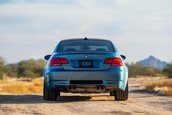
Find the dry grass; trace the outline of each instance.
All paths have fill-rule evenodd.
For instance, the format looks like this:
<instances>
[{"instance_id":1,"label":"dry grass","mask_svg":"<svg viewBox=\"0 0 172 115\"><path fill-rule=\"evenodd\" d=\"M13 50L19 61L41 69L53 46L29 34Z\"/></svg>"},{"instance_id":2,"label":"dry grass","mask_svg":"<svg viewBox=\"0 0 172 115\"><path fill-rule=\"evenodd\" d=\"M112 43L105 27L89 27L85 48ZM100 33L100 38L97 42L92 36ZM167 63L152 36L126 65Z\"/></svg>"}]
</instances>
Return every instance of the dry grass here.
<instances>
[{"instance_id":1,"label":"dry grass","mask_svg":"<svg viewBox=\"0 0 172 115\"><path fill-rule=\"evenodd\" d=\"M144 83L145 88L150 91L158 92L158 94L163 95L172 96L172 79L166 79L162 80L159 80L151 82L148 82Z\"/></svg>"},{"instance_id":2,"label":"dry grass","mask_svg":"<svg viewBox=\"0 0 172 115\"><path fill-rule=\"evenodd\" d=\"M37 78L30 81L31 82L27 81L20 81L22 80L16 81L18 80L14 81L10 81L8 80L2 81L0 81L1 85L0 86L0 93L3 94L26 94L35 93L39 93L43 91L43 79L41 78Z\"/></svg>"},{"instance_id":3,"label":"dry grass","mask_svg":"<svg viewBox=\"0 0 172 115\"><path fill-rule=\"evenodd\" d=\"M43 78L29 79L21 78L23 79L14 79L8 78L10 79L1 80L0 83L0 94L24 94L41 93L43 90ZM144 82L143 85L145 86L146 90L157 92L161 95L165 95L172 96L172 79L168 79L161 77L155 77L157 78L149 77L140 77L136 78L130 78L130 80L136 80Z\"/></svg>"}]
</instances>

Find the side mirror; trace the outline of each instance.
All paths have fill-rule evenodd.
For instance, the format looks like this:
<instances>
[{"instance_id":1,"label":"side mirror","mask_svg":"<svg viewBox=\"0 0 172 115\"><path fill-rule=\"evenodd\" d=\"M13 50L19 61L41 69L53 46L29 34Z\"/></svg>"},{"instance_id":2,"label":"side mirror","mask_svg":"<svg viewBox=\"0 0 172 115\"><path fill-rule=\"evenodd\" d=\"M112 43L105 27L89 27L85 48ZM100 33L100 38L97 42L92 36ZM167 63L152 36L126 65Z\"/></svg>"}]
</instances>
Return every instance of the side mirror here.
<instances>
[{"instance_id":1,"label":"side mirror","mask_svg":"<svg viewBox=\"0 0 172 115\"><path fill-rule=\"evenodd\" d=\"M51 55L48 55L44 56L45 61L46 60L50 60L48 59L52 56Z\"/></svg>"},{"instance_id":2,"label":"side mirror","mask_svg":"<svg viewBox=\"0 0 172 115\"><path fill-rule=\"evenodd\" d=\"M120 55L124 61L126 58L126 56L122 55Z\"/></svg>"}]
</instances>

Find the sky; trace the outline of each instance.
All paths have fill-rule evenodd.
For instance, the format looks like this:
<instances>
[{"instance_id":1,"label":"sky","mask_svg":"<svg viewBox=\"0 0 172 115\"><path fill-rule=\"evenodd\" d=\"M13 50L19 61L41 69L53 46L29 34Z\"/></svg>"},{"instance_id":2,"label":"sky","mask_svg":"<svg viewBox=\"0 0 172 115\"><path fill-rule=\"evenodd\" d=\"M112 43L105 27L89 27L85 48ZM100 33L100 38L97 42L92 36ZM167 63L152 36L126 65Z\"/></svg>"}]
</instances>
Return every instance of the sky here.
<instances>
[{"instance_id":1,"label":"sky","mask_svg":"<svg viewBox=\"0 0 172 115\"><path fill-rule=\"evenodd\" d=\"M51 54L55 47L59 41L68 38L83 38L86 36L89 38L102 38L111 40L116 46L121 54L125 55L127 57L126 62L135 62L143 59L148 57L148 56L152 55L164 61L168 62L172 62L172 0L0 0L0 56L4 58L7 63L15 63L21 60L31 59L29 58L38 59L43 58L47 54Z\"/></svg>"}]
</instances>

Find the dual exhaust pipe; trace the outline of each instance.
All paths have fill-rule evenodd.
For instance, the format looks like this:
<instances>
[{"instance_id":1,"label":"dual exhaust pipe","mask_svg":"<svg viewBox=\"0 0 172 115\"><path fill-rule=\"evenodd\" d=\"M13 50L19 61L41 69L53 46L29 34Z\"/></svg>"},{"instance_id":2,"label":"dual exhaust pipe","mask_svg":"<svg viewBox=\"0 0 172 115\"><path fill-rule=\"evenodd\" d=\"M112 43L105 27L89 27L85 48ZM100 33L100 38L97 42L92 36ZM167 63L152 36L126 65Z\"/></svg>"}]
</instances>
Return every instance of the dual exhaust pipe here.
<instances>
[{"instance_id":1,"label":"dual exhaust pipe","mask_svg":"<svg viewBox=\"0 0 172 115\"><path fill-rule=\"evenodd\" d=\"M105 90L105 86L101 85L100 86L96 86L96 89L99 90Z\"/></svg>"},{"instance_id":2,"label":"dual exhaust pipe","mask_svg":"<svg viewBox=\"0 0 172 115\"><path fill-rule=\"evenodd\" d=\"M70 90L75 90L76 88L76 86L68 86L67 89Z\"/></svg>"}]
</instances>

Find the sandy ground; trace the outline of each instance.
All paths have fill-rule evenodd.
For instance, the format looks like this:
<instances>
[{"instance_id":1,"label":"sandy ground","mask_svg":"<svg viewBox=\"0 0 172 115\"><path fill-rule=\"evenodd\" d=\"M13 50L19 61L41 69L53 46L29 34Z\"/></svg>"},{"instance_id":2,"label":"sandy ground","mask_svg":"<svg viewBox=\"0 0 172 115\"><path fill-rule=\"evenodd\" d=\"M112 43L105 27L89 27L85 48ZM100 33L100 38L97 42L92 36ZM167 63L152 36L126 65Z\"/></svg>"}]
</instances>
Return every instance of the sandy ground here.
<instances>
[{"instance_id":1,"label":"sandy ground","mask_svg":"<svg viewBox=\"0 0 172 115\"><path fill-rule=\"evenodd\" d=\"M40 115L38 114L49 115L70 115L72 114L81 115L85 114L90 115L96 115L94 114L103 115L109 114L126 115L146 115L172 115L172 97L163 96L159 96L156 94L146 92L141 90L144 87L140 84L147 81L143 80L145 79L139 79L131 78L129 81L129 97L128 101L114 101L114 97L110 97L108 93L102 94L78 94L62 93L62 96L56 101L52 102L48 101L44 101L41 94L23 95L0 95L0 115L16 115L29 114L33 114ZM149 82L152 79L148 79Z\"/></svg>"}]
</instances>

